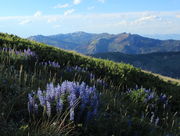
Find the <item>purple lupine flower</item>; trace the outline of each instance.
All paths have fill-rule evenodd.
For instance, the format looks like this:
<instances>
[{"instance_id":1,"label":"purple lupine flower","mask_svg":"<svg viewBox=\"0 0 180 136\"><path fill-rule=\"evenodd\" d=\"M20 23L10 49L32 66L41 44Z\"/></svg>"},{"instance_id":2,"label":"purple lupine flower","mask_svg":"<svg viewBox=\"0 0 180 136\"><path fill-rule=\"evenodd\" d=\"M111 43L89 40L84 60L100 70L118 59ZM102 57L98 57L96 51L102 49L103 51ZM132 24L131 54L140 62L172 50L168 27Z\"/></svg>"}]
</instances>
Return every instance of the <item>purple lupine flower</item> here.
<instances>
[{"instance_id":1,"label":"purple lupine flower","mask_svg":"<svg viewBox=\"0 0 180 136\"><path fill-rule=\"evenodd\" d=\"M88 107L86 108L90 109L89 113L86 113L86 118L88 115L88 119L90 116L92 117L96 115L97 114L98 104L98 99L97 95L95 91L96 90L95 86L91 87L87 86L83 81L81 84L78 82L74 82L64 81L60 86L59 83L56 87L51 83L47 84L47 89L43 91L42 92L39 88L36 94L33 91L33 95L36 95L40 104L40 106L43 106L44 110L48 116L49 118L51 115L51 109L54 109L54 104L56 107L56 112L60 114L63 109L68 107L64 107L63 99L67 99L70 109L70 120L72 120L72 121L77 117L78 120L79 118L80 120L81 116L79 117L76 115L82 115L82 112L84 112L87 105ZM33 102L33 104L36 102L32 101L33 98L30 94L29 97L29 104ZM35 112L38 107L38 105L32 107L34 110ZM80 104L76 104L77 100L80 100ZM79 106L80 110L76 110L77 106ZM75 112L79 112L80 113L75 113ZM67 97L63 97L66 96L67 94ZM37 100L36 103L38 103Z\"/></svg>"},{"instance_id":2,"label":"purple lupine flower","mask_svg":"<svg viewBox=\"0 0 180 136\"><path fill-rule=\"evenodd\" d=\"M105 83L102 79L97 79L97 81L96 82L101 85L103 86Z\"/></svg>"},{"instance_id":3,"label":"purple lupine flower","mask_svg":"<svg viewBox=\"0 0 180 136\"><path fill-rule=\"evenodd\" d=\"M37 55L28 48L27 51L25 48L23 53L26 55L24 56L35 56Z\"/></svg>"},{"instance_id":4,"label":"purple lupine flower","mask_svg":"<svg viewBox=\"0 0 180 136\"><path fill-rule=\"evenodd\" d=\"M3 52L7 52L8 49L7 48L3 48L2 50Z\"/></svg>"},{"instance_id":5,"label":"purple lupine flower","mask_svg":"<svg viewBox=\"0 0 180 136\"><path fill-rule=\"evenodd\" d=\"M80 91L84 92L84 91L86 87L85 81L84 83L83 81L80 85Z\"/></svg>"},{"instance_id":6,"label":"purple lupine flower","mask_svg":"<svg viewBox=\"0 0 180 136\"><path fill-rule=\"evenodd\" d=\"M80 67L76 66L75 68L74 66L74 70L79 72L83 72L83 69Z\"/></svg>"},{"instance_id":7,"label":"purple lupine flower","mask_svg":"<svg viewBox=\"0 0 180 136\"><path fill-rule=\"evenodd\" d=\"M77 72L88 72L87 69L88 68L83 68L78 66L70 67L68 65L68 68L67 66L65 70L68 72L76 71Z\"/></svg>"},{"instance_id":8,"label":"purple lupine flower","mask_svg":"<svg viewBox=\"0 0 180 136\"><path fill-rule=\"evenodd\" d=\"M61 93L64 95L66 93L67 89L67 81L64 81L61 85Z\"/></svg>"},{"instance_id":9,"label":"purple lupine flower","mask_svg":"<svg viewBox=\"0 0 180 136\"><path fill-rule=\"evenodd\" d=\"M56 68L59 68L60 66L58 63L53 61L54 62L49 61L49 65Z\"/></svg>"},{"instance_id":10,"label":"purple lupine flower","mask_svg":"<svg viewBox=\"0 0 180 136\"><path fill-rule=\"evenodd\" d=\"M73 93L74 93L74 88L72 82L66 82L66 91L70 93L70 94Z\"/></svg>"},{"instance_id":11,"label":"purple lupine flower","mask_svg":"<svg viewBox=\"0 0 180 136\"><path fill-rule=\"evenodd\" d=\"M153 99L155 95L153 91L152 93L149 94L148 99L149 100Z\"/></svg>"},{"instance_id":12,"label":"purple lupine flower","mask_svg":"<svg viewBox=\"0 0 180 136\"><path fill-rule=\"evenodd\" d=\"M48 61L48 65L53 67L58 68L60 67L59 63L52 61L54 62Z\"/></svg>"},{"instance_id":13,"label":"purple lupine flower","mask_svg":"<svg viewBox=\"0 0 180 136\"><path fill-rule=\"evenodd\" d=\"M78 99L80 96L80 86L79 82L75 83L74 84L75 94Z\"/></svg>"},{"instance_id":14,"label":"purple lupine flower","mask_svg":"<svg viewBox=\"0 0 180 136\"><path fill-rule=\"evenodd\" d=\"M161 97L165 99L167 98L165 94Z\"/></svg>"},{"instance_id":15,"label":"purple lupine flower","mask_svg":"<svg viewBox=\"0 0 180 136\"><path fill-rule=\"evenodd\" d=\"M87 94L86 90L82 93L80 93L80 97L82 102L82 108L89 102L89 98Z\"/></svg>"},{"instance_id":16,"label":"purple lupine flower","mask_svg":"<svg viewBox=\"0 0 180 136\"><path fill-rule=\"evenodd\" d=\"M149 89L144 89L144 92L148 94L152 91Z\"/></svg>"},{"instance_id":17,"label":"purple lupine flower","mask_svg":"<svg viewBox=\"0 0 180 136\"><path fill-rule=\"evenodd\" d=\"M35 56L37 55L28 48L27 51L25 48L23 52L25 56Z\"/></svg>"},{"instance_id":18,"label":"purple lupine flower","mask_svg":"<svg viewBox=\"0 0 180 136\"><path fill-rule=\"evenodd\" d=\"M28 98L31 105L32 104L33 106L33 102L34 100L31 94L28 94Z\"/></svg>"},{"instance_id":19,"label":"purple lupine flower","mask_svg":"<svg viewBox=\"0 0 180 136\"><path fill-rule=\"evenodd\" d=\"M75 94L74 94L72 91L68 97L68 99L70 107L74 106L75 104L76 99L77 99Z\"/></svg>"},{"instance_id":20,"label":"purple lupine flower","mask_svg":"<svg viewBox=\"0 0 180 136\"><path fill-rule=\"evenodd\" d=\"M62 110L63 108L63 102L60 97L59 99L56 106L56 110L59 114Z\"/></svg>"},{"instance_id":21,"label":"purple lupine flower","mask_svg":"<svg viewBox=\"0 0 180 136\"><path fill-rule=\"evenodd\" d=\"M47 62L41 62L40 64L44 66L48 66L56 68L60 68L60 64L58 62L54 62L53 60L53 62L49 61Z\"/></svg>"},{"instance_id":22,"label":"purple lupine flower","mask_svg":"<svg viewBox=\"0 0 180 136\"><path fill-rule=\"evenodd\" d=\"M89 76L91 80L94 80L95 79L95 75L91 73L90 74Z\"/></svg>"},{"instance_id":23,"label":"purple lupine flower","mask_svg":"<svg viewBox=\"0 0 180 136\"><path fill-rule=\"evenodd\" d=\"M84 110L88 101L87 94L86 95L86 91L85 87L86 89L84 82L82 82L80 86L80 93L79 93L81 100L81 105L80 109L81 107L81 112Z\"/></svg>"},{"instance_id":24,"label":"purple lupine flower","mask_svg":"<svg viewBox=\"0 0 180 136\"><path fill-rule=\"evenodd\" d=\"M88 115L87 120L91 120L93 117L97 115L98 104L99 104L98 98L96 94L94 93L96 92L93 92L89 95L94 95L90 98L92 99L89 99L89 102L92 109L92 111L88 112L88 114L87 117ZM94 89L93 88L93 90L94 90ZM89 92L90 92L90 91L89 90Z\"/></svg>"},{"instance_id":25,"label":"purple lupine flower","mask_svg":"<svg viewBox=\"0 0 180 136\"><path fill-rule=\"evenodd\" d=\"M45 106L45 97L44 97L42 92L39 88L37 94L37 95L39 99L41 105L44 106Z\"/></svg>"},{"instance_id":26,"label":"purple lupine flower","mask_svg":"<svg viewBox=\"0 0 180 136\"><path fill-rule=\"evenodd\" d=\"M137 90L139 88L137 84L136 83L135 89Z\"/></svg>"},{"instance_id":27,"label":"purple lupine flower","mask_svg":"<svg viewBox=\"0 0 180 136\"><path fill-rule=\"evenodd\" d=\"M21 55L21 52L17 51L15 51L16 56L17 55Z\"/></svg>"},{"instance_id":28,"label":"purple lupine flower","mask_svg":"<svg viewBox=\"0 0 180 136\"><path fill-rule=\"evenodd\" d=\"M9 53L18 55L23 56L34 56L32 57L36 56L35 52L32 52L28 47L27 51L25 48L23 51L18 51L14 49L8 48L3 48L4 53L5 52L9 52Z\"/></svg>"},{"instance_id":29,"label":"purple lupine flower","mask_svg":"<svg viewBox=\"0 0 180 136\"><path fill-rule=\"evenodd\" d=\"M92 98L91 99L91 107L93 107L93 112L92 113L94 117L97 113L98 105L99 105L98 96L94 93Z\"/></svg>"},{"instance_id":30,"label":"purple lupine flower","mask_svg":"<svg viewBox=\"0 0 180 136\"><path fill-rule=\"evenodd\" d=\"M53 83L49 83L51 84L47 84L46 96L46 100L51 101L55 98L55 89Z\"/></svg>"},{"instance_id":31,"label":"purple lupine flower","mask_svg":"<svg viewBox=\"0 0 180 136\"><path fill-rule=\"evenodd\" d=\"M70 67L66 67L65 71L68 72L72 72L72 68Z\"/></svg>"},{"instance_id":32,"label":"purple lupine flower","mask_svg":"<svg viewBox=\"0 0 180 136\"><path fill-rule=\"evenodd\" d=\"M59 99L59 98L61 94L61 87L58 83L57 87L54 88L55 94L54 93L55 97L56 100Z\"/></svg>"},{"instance_id":33,"label":"purple lupine flower","mask_svg":"<svg viewBox=\"0 0 180 136\"><path fill-rule=\"evenodd\" d=\"M49 118L51 115L51 105L48 100L46 103L46 109L47 107L46 112Z\"/></svg>"},{"instance_id":34,"label":"purple lupine flower","mask_svg":"<svg viewBox=\"0 0 180 136\"><path fill-rule=\"evenodd\" d=\"M166 104L167 104L167 96L165 94L161 94L159 98L161 102L162 102Z\"/></svg>"},{"instance_id":35,"label":"purple lupine flower","mask_svg":"<svg viewBox=\"0 0 180 136\"><path fill-rule=\"evenodd\" d=\"M146 96L144 99L144 103L147 103L148 102L148 98Z\"/></svg>"},{"instance_id":36,"label":"purple lupine flower","mask_svg":"<svg viewBox=\"0 0 180 136\"><path fill-rule=\"evenodd\" d=\"M28 109L29 113L33 111L34 103L34 99L31 94L28 94Z\"/></svg>"},{"instance_id":37,"label":"purple lupine flower","mask_svg":"<svg viewBox=\"0 0 180 136\"><path fill-rule=\"evenodd\" d=\"M127 89L127 93L129 93L133 91L131 89Z\"/></svg>"}]
</instances>

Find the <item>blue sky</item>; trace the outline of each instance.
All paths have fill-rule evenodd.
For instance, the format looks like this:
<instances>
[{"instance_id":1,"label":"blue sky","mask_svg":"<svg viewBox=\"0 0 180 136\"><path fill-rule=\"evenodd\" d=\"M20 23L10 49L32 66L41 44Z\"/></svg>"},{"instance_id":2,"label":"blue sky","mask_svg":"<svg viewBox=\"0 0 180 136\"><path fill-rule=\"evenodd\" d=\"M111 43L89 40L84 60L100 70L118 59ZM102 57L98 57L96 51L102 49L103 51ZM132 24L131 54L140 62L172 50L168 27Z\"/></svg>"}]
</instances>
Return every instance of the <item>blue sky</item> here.
<instances>
[{"instance_id":1,"label":"blue sky","mask_svg":"<svg viewBox=\"0 0 180 136\"><path fill-rule=\"evenodd\" d=\"M15 34L24 37L40 34L47 35L62 33L69 33L77 31L83 31L97 33L107 32L110 33L118 33L127 32L141 34L180 34L180 0L0 0L0 31Z\"/></svg>"}]
</instances>

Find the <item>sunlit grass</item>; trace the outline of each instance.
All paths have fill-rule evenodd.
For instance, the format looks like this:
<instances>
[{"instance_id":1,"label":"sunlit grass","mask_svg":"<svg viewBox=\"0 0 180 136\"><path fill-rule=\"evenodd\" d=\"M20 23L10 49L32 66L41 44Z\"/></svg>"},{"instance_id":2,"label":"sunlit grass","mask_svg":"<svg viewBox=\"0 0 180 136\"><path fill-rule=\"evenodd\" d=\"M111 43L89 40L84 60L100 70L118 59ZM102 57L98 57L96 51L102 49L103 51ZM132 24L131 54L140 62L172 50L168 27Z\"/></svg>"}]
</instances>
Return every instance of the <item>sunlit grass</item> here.
<instances>
[{"instance_id":1,"label":"sunlit grass","mask_svg":"<svg viewBox=\"0 0 180 136\"><path fill-rule=\"evenodd\" d=\"M147 73L152 74L167 82L169 82L180 85L180 80L178 79L170 78L172 77L163 76L159 74L154 73L147 71L143 70L143 72Z\"/></svg>"}]
</instances>

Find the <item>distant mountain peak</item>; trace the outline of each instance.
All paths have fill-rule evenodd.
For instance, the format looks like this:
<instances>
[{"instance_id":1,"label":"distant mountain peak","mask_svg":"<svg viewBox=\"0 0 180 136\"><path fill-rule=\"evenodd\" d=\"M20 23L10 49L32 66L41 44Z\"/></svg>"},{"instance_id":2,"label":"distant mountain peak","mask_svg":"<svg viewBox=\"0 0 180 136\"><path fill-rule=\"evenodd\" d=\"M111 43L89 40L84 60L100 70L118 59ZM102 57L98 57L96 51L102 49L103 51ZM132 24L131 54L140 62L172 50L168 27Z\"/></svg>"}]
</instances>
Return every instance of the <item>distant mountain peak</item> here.
<instances>
[{"instance_id":1,"label":"distant mountain peak","mask_svg":"<svg viewBox=\"0 0 180 136\"><path fill-rule=\"evenodd\" d=\"M99 33L101 34L88 33L81 31L77 31L77 32L65 34L61 34L49 36L41 36L43 35L30 37L29 39L48 44L56 46L62 48L75 51L86 54L91 54L105 52L119 52L131 54L140 54L158 52L159 52L180 51L180 41L174 40L161 40L144 37L140 35L136 34L127 33L125 32L117 34Z\"/></svg>"}]
</instances>

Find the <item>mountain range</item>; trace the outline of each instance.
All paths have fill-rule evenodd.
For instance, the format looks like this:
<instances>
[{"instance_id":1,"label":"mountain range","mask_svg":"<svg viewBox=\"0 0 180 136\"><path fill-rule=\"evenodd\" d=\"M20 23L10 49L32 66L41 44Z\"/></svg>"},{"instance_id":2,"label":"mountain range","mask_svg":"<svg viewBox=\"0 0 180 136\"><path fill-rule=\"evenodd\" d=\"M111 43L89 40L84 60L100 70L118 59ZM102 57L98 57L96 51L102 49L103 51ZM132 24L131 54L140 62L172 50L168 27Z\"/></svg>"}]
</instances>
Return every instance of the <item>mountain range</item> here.
<instances>
[{"instance_id":1,"label":"mountain range","mask_svg":"<svg viewBox=\"0 0 180 136\"><path fill-rule=\"evenodd\" d=\"M161 40L144 37L136 34L125 33L117 34L111 34L105 33L97 34L82 32L74 32L76 33L61 34L46 36L41 35L33 36L29 37L28 39L40 42L58 47L69 50L73 50L84 54L92 54L110 52L119 52L129 54L143 54L157 52L169 52L180 51L180 41L178 40Z\"/></svg>"}]
</instances>

